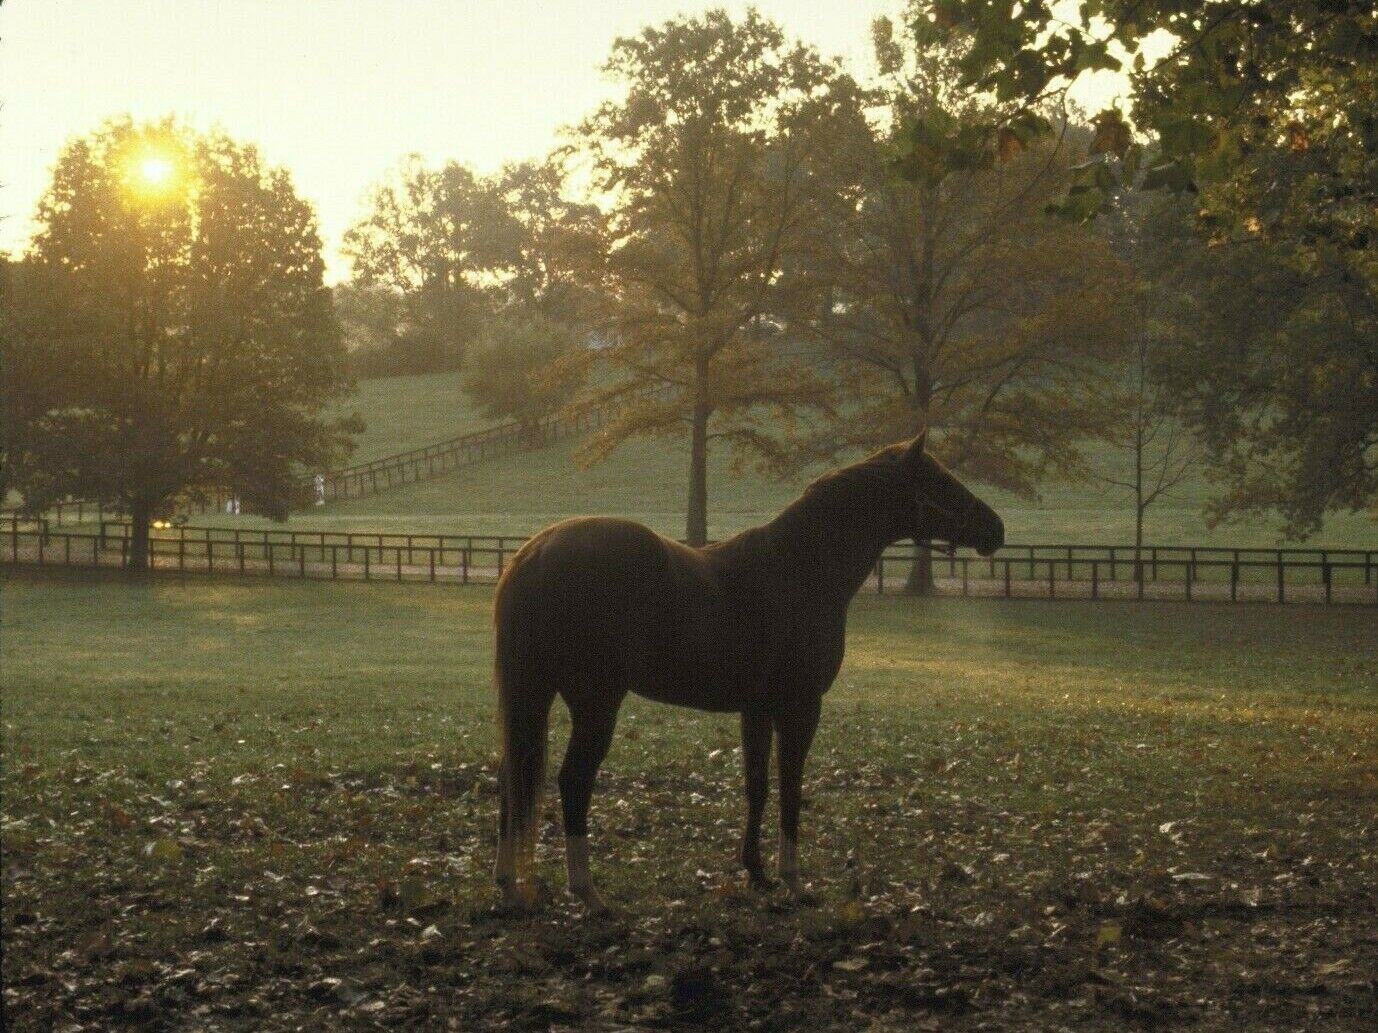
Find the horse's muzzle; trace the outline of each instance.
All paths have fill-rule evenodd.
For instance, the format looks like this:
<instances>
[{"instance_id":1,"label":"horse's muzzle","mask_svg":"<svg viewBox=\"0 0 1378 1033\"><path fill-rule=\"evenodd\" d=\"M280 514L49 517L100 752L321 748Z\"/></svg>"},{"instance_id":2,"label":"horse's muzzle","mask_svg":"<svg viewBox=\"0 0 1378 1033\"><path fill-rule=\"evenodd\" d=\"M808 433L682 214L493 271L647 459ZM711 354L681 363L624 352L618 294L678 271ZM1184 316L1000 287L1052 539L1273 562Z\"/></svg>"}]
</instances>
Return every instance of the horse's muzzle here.
<instances>
[{"instance_id":1,"label":"horse's muzzle","mask_svg":"<svg viewBox=\"0 0 1378 1033\"><path fill-rule=\"evenodd\" d=\"M992 522L990 527L973 545L980 556L985 557L991 556L1005 544L1005 528L1002 520L992 513Z\"/></svg>"}]
</instances>

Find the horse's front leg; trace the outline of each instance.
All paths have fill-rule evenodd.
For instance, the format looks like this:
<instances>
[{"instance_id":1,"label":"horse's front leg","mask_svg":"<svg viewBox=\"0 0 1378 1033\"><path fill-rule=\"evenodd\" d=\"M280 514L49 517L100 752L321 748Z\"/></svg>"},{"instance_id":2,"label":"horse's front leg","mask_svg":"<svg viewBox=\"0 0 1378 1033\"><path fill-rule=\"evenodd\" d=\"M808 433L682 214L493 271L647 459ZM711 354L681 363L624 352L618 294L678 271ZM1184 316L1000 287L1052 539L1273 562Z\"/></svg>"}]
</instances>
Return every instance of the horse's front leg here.
<instances>
[{"instance_id":1,"label":"horse's front leg","mask_svg":"<svg viewBox=\"0 0 1378 1033\"><path fill-rule=\"evenodd\" d=\"M778 868L780 879L795 897L801 895L802 889L798 866L799 817L801 804L803 767L821 715L821 698L814 697L789 702L775 715L774 722L779 741L780 818Z\"/></svg>"},{"instance_id":2,"label":"horse's front leg","mask_svg":"<svg viewBox=\"0 0 1378 1033\"><path fill-rule=\"evenodd\" d=\"M772 740L772 723L768 713L748 710L742 714L742 738L747 814L741 850L741 861L753 886L757 888L768 888L769 882L765 877L760 850L760 832L768 791L769 760Z\"/></svg>"}]
</instances>

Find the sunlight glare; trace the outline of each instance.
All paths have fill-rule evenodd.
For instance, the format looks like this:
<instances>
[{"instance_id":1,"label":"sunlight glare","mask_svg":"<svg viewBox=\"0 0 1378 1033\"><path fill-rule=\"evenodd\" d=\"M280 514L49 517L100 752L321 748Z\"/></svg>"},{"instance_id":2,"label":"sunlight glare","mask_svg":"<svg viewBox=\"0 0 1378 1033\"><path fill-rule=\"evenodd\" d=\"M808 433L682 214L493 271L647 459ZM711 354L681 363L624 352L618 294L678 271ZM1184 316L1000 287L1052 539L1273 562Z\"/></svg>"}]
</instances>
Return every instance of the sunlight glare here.
<instances>
[{"instance_id":1,"label":"sunlight glare","mask_svg":"<svg viewBox=\"0 0 1378 1033\"><path fill-rule=\"evenodd\" d=\"M172 164L168 159L157 156L146 156L139 163L139 173L142 179L151 186L160 186L166 183L172 174Z\"/></svg>"}]
</instances>

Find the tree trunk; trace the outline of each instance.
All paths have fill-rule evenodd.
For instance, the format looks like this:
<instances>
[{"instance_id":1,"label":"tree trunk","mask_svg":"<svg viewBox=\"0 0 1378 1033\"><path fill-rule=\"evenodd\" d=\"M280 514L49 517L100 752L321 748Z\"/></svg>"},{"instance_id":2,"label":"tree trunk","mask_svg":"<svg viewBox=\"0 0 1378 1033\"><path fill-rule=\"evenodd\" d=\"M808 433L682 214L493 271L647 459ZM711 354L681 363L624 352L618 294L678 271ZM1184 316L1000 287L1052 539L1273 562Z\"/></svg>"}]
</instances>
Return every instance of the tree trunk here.
<instances>
[{"instance_id":1,"label":"tree trunk","mask_svg":"<svg viewBox=\"0 0 1378 1033\"><path fill-rule=\"evenodd\" d=\"M135 500L131 506L131 536L126 568L132 573L143 573L149 569L149 545L151 514L151 505L145 500Z\"/></svg>"},{"instance_id":2,"label":"tree trunk","mask_svg":"<svg viewBox=\"0 0 1378 1033\"><path fill-rule=\"evenodd\" d=\"M706 475L708 407L700 403L695 406L692 419L692 429L688 502L685 540L688 545L698 547L707 543L706 521L707 495Z\"/></svg>"},{"instance_id":3,"label":"tree trunk","mask_svg":"<svg viewBox=\"0 0 1378 1033\"><path fill-rule=\"evenodd\" d=\"M904 590L904 594L918 596L931 596L937 593L934 578L932 552L931 548L916 541L914 556Z\"/></svg>"}]
</instances>

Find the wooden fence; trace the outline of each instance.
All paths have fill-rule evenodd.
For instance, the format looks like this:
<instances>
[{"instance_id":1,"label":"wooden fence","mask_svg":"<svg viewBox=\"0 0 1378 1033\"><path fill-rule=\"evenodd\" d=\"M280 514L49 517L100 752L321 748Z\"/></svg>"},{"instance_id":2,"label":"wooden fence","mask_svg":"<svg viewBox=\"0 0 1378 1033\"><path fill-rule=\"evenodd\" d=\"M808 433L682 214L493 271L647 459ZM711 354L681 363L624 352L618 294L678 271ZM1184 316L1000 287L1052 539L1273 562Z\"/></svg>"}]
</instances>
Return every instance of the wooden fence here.
<instances>
[{"instance_id":1,"label":"wooden fence","mask_svg":"<svg viewBox=\"0 0 1378 1033\"><path fill-rule=\"evenodd\" d=\"M940 595L1033 599L1169 599L1195 601L1354 604L1378 605L1378 550L1311 548L1242 548L1191 546L1147 546L1135 553L1133 546L1071 545L1010 545L988 559L962 551L933 556L935 583ZM187 575L217 574L335 580L455 583L494 582L526 538L519 536L440 535L271 530L185 526L158 530L150 544L153 571ZM118 570L128 564L129 528L124 521L105 521L98 532L85 533L24 527L17 521L6 527L0 546L0 565ZM905 544L886 550L865 586L877 594L902 593L914 560L914 546Z\"/></svg>"},{"instance_id":2,"label":"wooden fence","mask_svg":"<svg viewBox=\"0 0 1378 1033\"><path fill-rule=\"evenodd\" d=\"M573 414L546 417L533 426L510 422L323 474L326 501L355 498L431 478L453 469L492 457L541 447L600 428L630 399L665 394L668 388L656 387L598 405L588 406Z\"/></svg>"},{"instance_id":3,"label":"wooden fence","mask_svg":"<svg viewBox=\"0 0 1378 1033\"><path fill-rule=\"evenodd\" d=\"M629 399L666 394L669 389L659 386L583 409L571 415L550 416L527 428L513 421L322 474L326 501L356 498L423 480L484 459L542 447L602 427ZM54 502L40 518L59 527L69 524L107 523L122 516L115 506L94 500L71 499ZM229 488L214 488L196 500L186 500L177 505L181 511L201 515L222 513L234 493ZM12 510L0 510L0 528L27 518ZM309 496L315 493L314 475L302 482Z\"/></svg>"}]
</instances>

